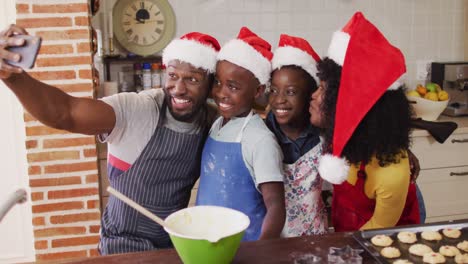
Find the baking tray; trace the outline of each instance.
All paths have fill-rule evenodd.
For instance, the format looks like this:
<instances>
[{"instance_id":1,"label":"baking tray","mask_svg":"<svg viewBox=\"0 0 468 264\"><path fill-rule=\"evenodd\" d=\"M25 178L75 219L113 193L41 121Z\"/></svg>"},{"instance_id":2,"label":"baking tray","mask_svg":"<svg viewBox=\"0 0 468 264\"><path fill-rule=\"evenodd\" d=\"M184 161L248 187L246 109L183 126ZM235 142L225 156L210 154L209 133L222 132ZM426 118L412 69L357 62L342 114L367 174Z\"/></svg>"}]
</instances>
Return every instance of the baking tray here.
<instances>
[{"instance_id":1,"label":"baking tray","mask_svg":"<svg viewBox=\"0 0 468 264\"><path fill-rule=\"evenodd\" d=\"M419 225L413 225L401 226L392 228L376 229L354 232L353 235L354 239L379 263L385 264L388 263L392 263L397 259L406 259L414 263L423 263L422 257L417 256L410 254L408 250L411 245L418 243L424 244L432 248L434 252L439 252L439 247L446 245L451 245L456 246L456 244L464 240L468 240L468 219L461 220L457 220ZM383 247L373 245L370 241L374 235L389 235L394 241L391 246L399 249L401 253L401 257L394 259L387 259L379 254ZM416 233L418 241L412 244L406 244L399 241L396 234L402 231L407 231ZM443 237L442 240L435 242L427 241L421 238L421 231L439 231ZM456 239L446 237L442 234L442 230L446 228L453 228L461 229L462 235ZM455 262L453 257L445 257L446 261L445 263L455 263Z\"/></svg>"}]
</instances>

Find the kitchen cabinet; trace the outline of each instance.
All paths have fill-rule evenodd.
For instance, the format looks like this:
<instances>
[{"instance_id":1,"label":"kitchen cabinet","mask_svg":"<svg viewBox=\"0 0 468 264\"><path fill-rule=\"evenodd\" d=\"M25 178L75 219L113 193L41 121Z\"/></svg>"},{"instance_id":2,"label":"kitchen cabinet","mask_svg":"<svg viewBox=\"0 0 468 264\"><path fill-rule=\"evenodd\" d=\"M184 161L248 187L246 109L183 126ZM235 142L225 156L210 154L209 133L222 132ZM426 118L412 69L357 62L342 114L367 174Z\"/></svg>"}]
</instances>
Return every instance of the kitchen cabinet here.
<instances>
[{"instance_id":1,"label":"kitchen cabinet","mask_svg":"<svg viewBox=\"0 0 468 264\"><path fill-rule=\"evenodd\" d=\"M457 123L458 127L446 141L442 145L435 140L425 130L413 130L412 137L413 144L411 149L419 159L421 168L420 176L417 181L422 192L425 201L427 214L426 222L431 222L460 219L468 217L468 128L468 117L459 117L455 118L442 116L438 121L452 121Z\"/></svg>"}]
</instances>

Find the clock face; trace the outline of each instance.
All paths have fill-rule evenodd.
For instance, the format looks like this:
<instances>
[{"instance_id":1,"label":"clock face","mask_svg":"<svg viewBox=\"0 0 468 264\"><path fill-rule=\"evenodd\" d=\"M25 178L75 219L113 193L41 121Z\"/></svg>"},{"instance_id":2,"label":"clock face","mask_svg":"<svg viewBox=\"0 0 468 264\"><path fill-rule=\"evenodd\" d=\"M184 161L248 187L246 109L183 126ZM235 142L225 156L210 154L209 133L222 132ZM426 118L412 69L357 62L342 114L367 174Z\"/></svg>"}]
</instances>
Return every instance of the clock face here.
<instances>
[{"instance_id":1,"label":"clock face","mask_svg":"<svg viewBox=\"0 0 468 264\"><path fill-rule=\"evenodd\" d=\"M164 48L173 37L175 29L175 21L174 14L167 0L119 0L114 7L113 16L114 14L114 31L118 41L125 48L131 52L140 55L149 55L159 51Z\"/></svg>"},{"instance_id":2,"label":"clock face","mask_svg":"<svg viewBox=\"0 0 468 264\"><path fill-rule=\"evenodd\" d=\"M124 11L125 15L123 16L121 21L123 28L127 35L127 40L143 46L153 44L160 39L164 30L164 25L165 19L163 14L157 5L147 0L145 1L140 1L131 3L125 7Z\"/></svg>"}]
</instances>

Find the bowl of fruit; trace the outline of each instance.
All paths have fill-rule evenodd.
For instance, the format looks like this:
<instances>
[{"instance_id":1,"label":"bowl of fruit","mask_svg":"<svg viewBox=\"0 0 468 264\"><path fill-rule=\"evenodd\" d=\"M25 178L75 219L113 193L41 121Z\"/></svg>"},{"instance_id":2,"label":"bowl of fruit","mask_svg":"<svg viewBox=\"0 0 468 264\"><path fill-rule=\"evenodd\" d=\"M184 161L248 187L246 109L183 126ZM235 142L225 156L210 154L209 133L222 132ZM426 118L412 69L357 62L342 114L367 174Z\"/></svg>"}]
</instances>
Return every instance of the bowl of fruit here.
<instances>
[{"instance_id":1,"label":"bowl of fruit","mask_svg":"<svg viewBox=\"0 0 468 264\"><path fill-rule=\"evenodd\" d=\"M421 118L428 121L435 121L447 106L448 105L449 97L447 92L441 89L439 85L434 83L429 83L425 86L418 84L415 90L411 90L407 92L407 97L413 107L415 113L417 117Z\"/></svg>"}]
</instances>

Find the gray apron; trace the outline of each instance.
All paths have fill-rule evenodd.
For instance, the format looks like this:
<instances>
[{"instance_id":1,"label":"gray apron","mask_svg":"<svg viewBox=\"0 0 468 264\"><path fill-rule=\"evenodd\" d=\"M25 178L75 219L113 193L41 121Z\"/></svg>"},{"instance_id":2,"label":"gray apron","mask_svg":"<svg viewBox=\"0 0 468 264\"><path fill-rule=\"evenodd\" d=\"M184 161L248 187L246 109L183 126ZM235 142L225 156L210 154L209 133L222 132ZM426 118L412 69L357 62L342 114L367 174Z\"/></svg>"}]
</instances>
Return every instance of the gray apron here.
<instances>
[{"instance_id":1,"label":"gray apron","mask_svg":"<svg viewBox=\"0 0 468 264\"><path fill-rule=\"evenodd\" d=\"M110 185L153 213L164 219L170 214L187 206L191 195L191 189L199 176L201 160L201 152L206 134L205 128L196 134L179 133L163 126L164 117L160 116L155 132L139 157L129 169L120 175L110 179ZM162 227L111 195L102 217L101 228L101 239L99 245L99 250L102 255L151 250L171 247L172 244L168 235ZM166 105L161 106L161 113L166 113Z\"/></svg>"}]
</instances>

